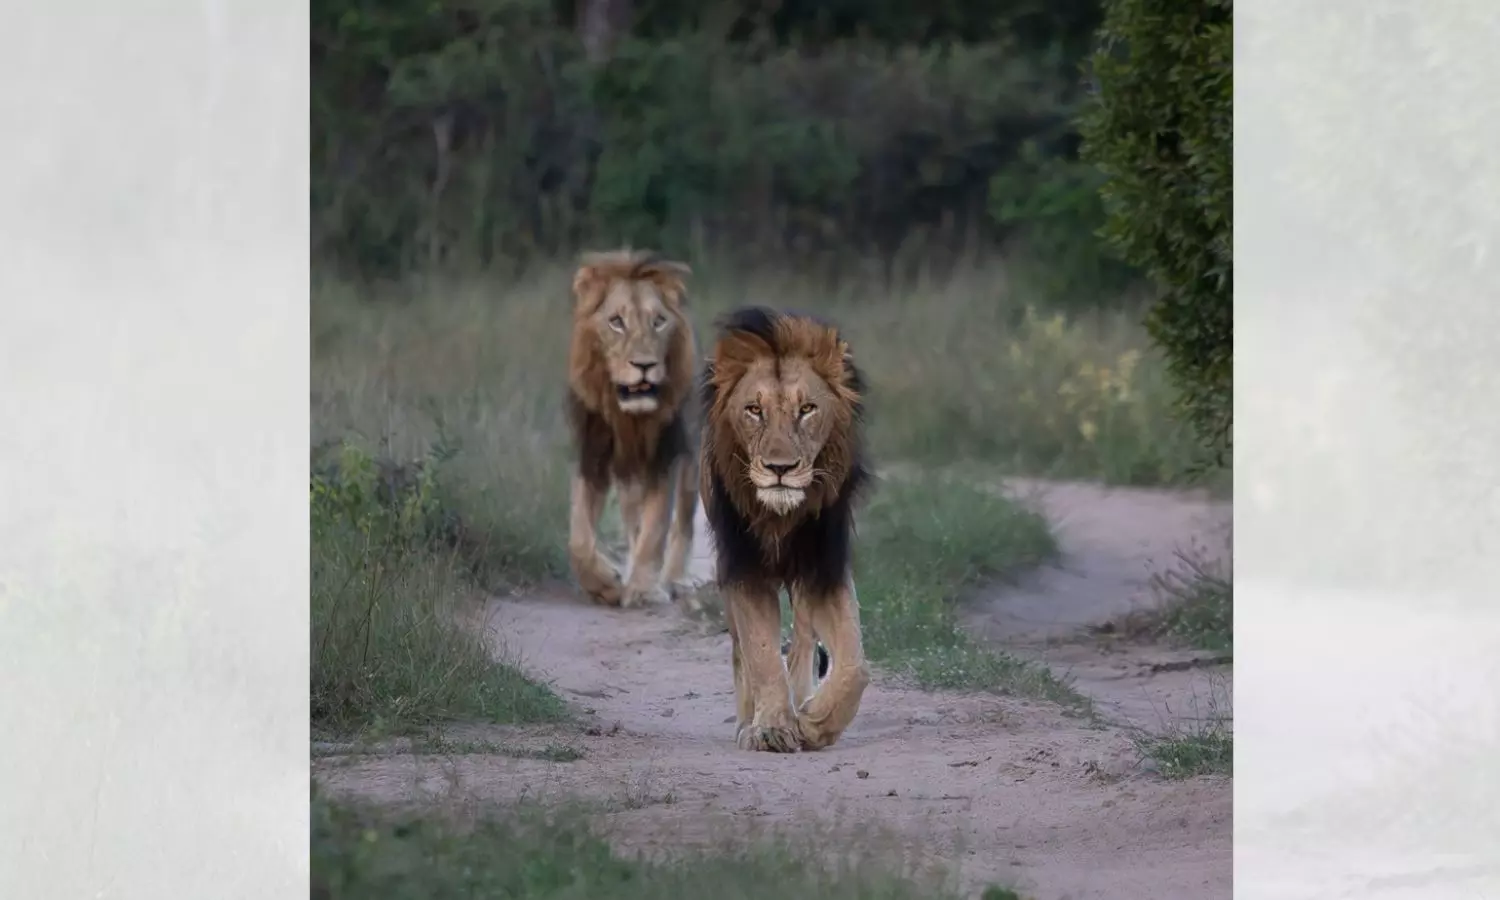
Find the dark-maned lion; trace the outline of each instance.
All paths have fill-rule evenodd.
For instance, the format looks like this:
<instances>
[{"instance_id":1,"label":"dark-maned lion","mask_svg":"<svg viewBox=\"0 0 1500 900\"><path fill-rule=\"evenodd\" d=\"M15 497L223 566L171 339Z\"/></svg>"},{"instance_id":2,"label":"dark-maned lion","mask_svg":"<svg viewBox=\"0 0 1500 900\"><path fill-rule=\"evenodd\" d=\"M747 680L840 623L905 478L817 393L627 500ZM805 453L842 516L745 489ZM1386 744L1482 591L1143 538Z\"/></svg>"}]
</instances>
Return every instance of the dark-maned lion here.
<instances>
[{"instance_id":1,"label":"dark-maned lion","mask_svg":"<svg viewBox=\"0 0 1500 900\"><path fill-rule=\"evenodd\" d=\"M684 312L686 265L643 252L625 250L585 256L573 280L574 309L569 364L569 411L579 463L571 485L569 558L581 588L599 603L631 607L676 596L685 607L696 608L696 601L684 578L694 530L696 466L691 398L696 352L693 330ZM616 488L628 545L628 572L623 577L598 548L597 527L611 485Z\"/></svg>"},{"instance_id":2,"label":"dark-maned lion","mask_svg":"<svg viewBox=\"0 0 1500 900\"><path fill-rule=\"evenodd\" d=\"M714 536L717 568L730 633L737 706L737 745L744 749L783 752L827 747L836 742L855 716L871 675L863 653L859 611L851 570L854 504L870 479L862 450L863 383L847 344L834 326L807 316L749 307L723 317L702 377L703 431L700 452L700 494ZM787 587L794 617L794 635L784 666L780 654L778 588ZM817 641L826 646L832 662L821 686L814 671Z\"/></svg>"}]
</instances>

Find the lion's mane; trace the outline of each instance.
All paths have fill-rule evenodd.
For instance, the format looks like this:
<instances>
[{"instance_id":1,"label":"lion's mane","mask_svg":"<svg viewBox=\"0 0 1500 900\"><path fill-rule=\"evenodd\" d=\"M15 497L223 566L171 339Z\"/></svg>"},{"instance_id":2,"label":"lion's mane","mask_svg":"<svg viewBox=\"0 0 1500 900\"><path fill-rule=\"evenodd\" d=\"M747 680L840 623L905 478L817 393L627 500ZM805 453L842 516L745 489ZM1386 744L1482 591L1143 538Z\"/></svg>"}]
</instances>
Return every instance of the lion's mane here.
<instances>
[{"instance_id":1,"label":"lion's mane","mask_svg":"<svg viewBox=\"0 0 1500 900\"><path fill-rule=\"evenodd\" d=\"M774 577L824 595L845 583L852 562L855 505L872 480L863 437L865 382L833 324L809 315L752 307L734 311L718 320L714 352L704 363L699 383L702 423L700 454L700 497L714 534L719 584ZM842 408L836 411L838 423L819 452L815 465L824 474L809 487L803 507L791 515L778 515L757 501L746 471L746 462L725 401L744 372L744 362L728 363L730 356L738 360L805 358L834 391Z\"/></svg>"}]
</instances>

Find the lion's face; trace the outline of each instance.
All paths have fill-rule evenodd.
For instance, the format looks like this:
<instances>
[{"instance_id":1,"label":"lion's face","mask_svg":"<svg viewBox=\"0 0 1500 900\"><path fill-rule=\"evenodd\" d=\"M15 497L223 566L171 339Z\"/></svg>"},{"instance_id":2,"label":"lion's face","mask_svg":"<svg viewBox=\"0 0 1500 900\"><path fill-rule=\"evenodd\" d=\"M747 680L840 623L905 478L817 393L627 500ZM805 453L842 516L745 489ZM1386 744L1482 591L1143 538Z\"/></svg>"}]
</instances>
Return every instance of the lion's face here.
<instances>
[{"instance_id":1,"label":"lion's face","mask_svg":"<svg viewBox=\"0 0 1500 900\"><path fill-rule=\"evenodd\" d=\"M614 392L612 400L622 412L633 415L652 415L662 407L663 393L673 375L669 370L669 356L674 345L682 343L681 331L688 328L681 311L683 277L688 267L641 254L598 254L591 263L582 266L575 277L576 327L591 333L597 348L589 355L603 364Z\"/></svg>"},{"instance_id":2,"label":"lion's face","mask_svg":"<svg viewBox=\"0 0 1500 900\"><path fill-rule=\"evenodd\" d=\"M769 359L753 363L728 399L737 441L744 450L745 475L754 487L757 500L772 511L784 515L799 508L818 474L817 461L838 417L833 413L837 399L827 383L813 371L810 361L790 358L779 365Z\"/></svg>"},{"instance_id":3,"label":"lion's face","mask_svg":"<svg viewBox=\"0 0 1500 900\"><path fill-rule=\"evenodd\" d=\"M617 403L622 411L633 414L651 414L659 408L661 386L666 377L666 356L673 330L679 326L676 315L668 307L654 285L647 282L616 281L608 290L604 302L593 318L611 378L615 386Z\"/></svg>"},{"instance_id":4,"label":"lion's face","mask_svg":"<svg viewBox=\"0 0 1500 900\"><path fill-rule=\"evenodd\" d=\"M771 513L785 517L805 508L816 510L838 496L852 464L860 393L847 346L833 328L811 319L752 310L744 313L717 345L712 370L713 410L719 459L725 478L753 491L753 502ZM752 500L744 491L742 503Z\"/></svg>"}]
</instances>

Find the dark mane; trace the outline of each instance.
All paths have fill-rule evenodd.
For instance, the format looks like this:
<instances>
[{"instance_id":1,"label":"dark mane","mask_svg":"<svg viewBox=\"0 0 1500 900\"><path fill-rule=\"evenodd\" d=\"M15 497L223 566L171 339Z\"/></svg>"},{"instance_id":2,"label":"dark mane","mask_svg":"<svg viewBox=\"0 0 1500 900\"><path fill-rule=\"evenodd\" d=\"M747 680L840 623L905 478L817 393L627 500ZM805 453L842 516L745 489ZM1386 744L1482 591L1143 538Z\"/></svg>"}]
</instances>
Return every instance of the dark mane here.
<instances>
[{"instance_id":1,"label":"dark mane","mask_svg":"<svg viewBox=\"0 0 1500 900\"><path fill-rule=\"evenodd\" d=\"M703 364L699 384L704 453L703 469L705 494L702 498L715 544L718 580L721 585L772 578L803 587L820 596L840 588L852 568L856 507L873 480L863 444L864 403L855 402L850 430L842 446L826 445L823 449L848 455L847 473L833 502L807 512L787 524L781 519L770 520L738 507L719 472L715 469L708 448L713 436L712 412L719 396L713 379L714 360L711 355ZM837 331L834 325L811 315L771 310L762 306L736 310L717 321L718 339L733 333L749 334L763 341L778 357L789 350L779 343L778 323L791 317ZM850 359L845 362L845 383L863 398L865 379Z\"/></svg>"},{"instance_id":2,"label":"dark mane","mask_svg":"<svg viewBox=\"0 0 1500 900\"><path fill-rule=\"evenodd\" d=\"M614 421L620 428L619 432L604 415L588 408L575 392L570 391L567 400L567 413L577 459L577 471L586 482L597 489L604 489L614 480L640 479L651 485L666 476L677 459L690 453L695 424L684 410L663 422L653 422L647 427L634 427L632 419L617 417Z\"/></svg>"},{"instance_id":3,"label":"dark mane","mask_svg":"<svg viewBox=\"0 0 1500 900\"><path fill-rule=\"evenodd\" d=\"M816 514L806 516L779 540L776 548L763 547L750 522L734 505L717 473L709 473L711 495L704 502L715 544L717 567L716 578L720 585L758 580L768 576L805 587L814 594L823 595L840 588L852 567L855 531L854 508L870 478L863 465L855 464L836 502Z\"/></svg>"}]
</instances>

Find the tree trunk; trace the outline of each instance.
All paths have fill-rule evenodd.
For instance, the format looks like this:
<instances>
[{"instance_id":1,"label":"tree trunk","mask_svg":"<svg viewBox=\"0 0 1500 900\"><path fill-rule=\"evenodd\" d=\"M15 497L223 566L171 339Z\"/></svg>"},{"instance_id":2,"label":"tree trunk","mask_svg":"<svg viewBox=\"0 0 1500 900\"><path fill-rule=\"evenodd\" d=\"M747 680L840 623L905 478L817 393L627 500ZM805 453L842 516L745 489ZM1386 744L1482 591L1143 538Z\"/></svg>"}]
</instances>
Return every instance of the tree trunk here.
<instances>
[{"instance_id":1,"label":"tree trunk","mask_svg":"<svg viewBox=\"0 0 1500 900\"><path fill-rule=\"evenodd\" d=\"M577 29L585 50L586 58L593 64L599 64L608 59L618 38L629 29L632 12L632 0L577 0L576 15Z\"/></svg>"}]
</instances>

